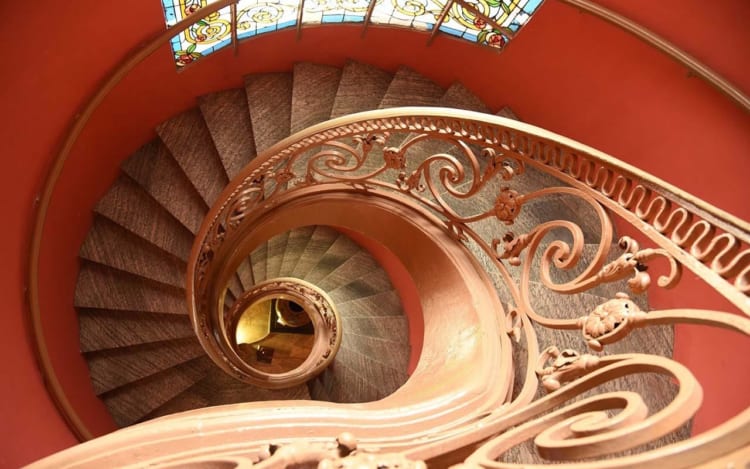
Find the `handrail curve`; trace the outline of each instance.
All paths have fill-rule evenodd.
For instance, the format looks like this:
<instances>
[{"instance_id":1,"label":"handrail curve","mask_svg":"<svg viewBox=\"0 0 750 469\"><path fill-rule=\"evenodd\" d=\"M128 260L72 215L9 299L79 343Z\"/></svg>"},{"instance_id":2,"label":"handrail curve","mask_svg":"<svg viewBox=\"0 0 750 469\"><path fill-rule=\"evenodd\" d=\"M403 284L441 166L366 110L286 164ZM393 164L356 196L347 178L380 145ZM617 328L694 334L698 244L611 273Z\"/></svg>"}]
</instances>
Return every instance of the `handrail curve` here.
<instances>
[{"instance_id":1,"label":"handrail curve","mask_svg":"<svg viewBox=\"0 0 750 469\"><path fill-rule=\"evenodd\" d=\"M750 248L747 224L646 173L587 146L528 124L473 112L435 108L396 108L357 114L322 123L278 143L240 172L210 211L196 239L190 261L188 293L194 325L202 341L213 339L221 291L233 269L252 248L244 240L259 225L258 212L272 214L292 201L321 200L334 193L360 194L369 199L386 199L433 215L447 236L488 257L507 290L506 333L536 341L531 323L547 328L577 330L590 348L597 351L626 337L633 330L659 324L704 324L750 335ZM516 399L509 398L492 413L477 416L482 425L455 424L417 444L413 434L405 434L395 451L410 460L431 459L491 437L490 442L466 461L467 467L518 467L491 462L535 433L540 454L555 460L599 457L647 443L678 428L697 411L702 400L701 387L687 368L667 358L650 355L597 356L549 347L529 348L528 369L536 363L536 376L526 380ZM657 280L658 288L671 288L679 282L682 268L690 269L737 306L744 316L705 310L642 311L624 292L579 317L548 318L537 312L528 286L537 260L541 283L551 291L570 296L598 285L624 279L634 295L651 288L650 264L664 260L668 269ZM572 196L588 204L600 222L599 246L594 258L580 265L585 234L577 224L560 219L543 223L522 234L503 233L503 225L513 225L526 204L555 195ZM608 460L607 467L624 467L636 461L650 464L668 455L677 467L718 458L729 444L734 450L750 443L746 412L720 425L719 437L700 447L689 441L631 457ZM629 392L603 394L541 416L583 391L614 378L649 371L670 376L679 383L678 393L667 407L652 414ZM639 241L625 236L618 241L623 254L606 264L611 249L612 223L606 209L634 227L642 238L658 247L641 249ZM547 187L524 193L518 185L532 166L570 187ZM575 277L559 284L552 272L577 268ZM289 463L287 456L273 455L262 466L279 467ZM560 238L542 243L555 230L568 232L573 242ZM539 382L550 392L549 397L533 401ZM331 459L313 444L311 458ZM423 382L419 369L405 387ZM402 394L386 401L407 407ZM367 439L363 442L384 449L384 442ZM602 411L617 409L623 413L608 418ZM527 420L526 431L509 430ZM602 460L584 466L600 467Z\"/></svg>"},{"instance_id":2,"label":"handrail curve","mask_svg":"<svg viewBox=\"0 0 750 469\"><path fill-rule=\"evenodd\" d=\"M191 319L205 349L221 350L222 298L229 277L254 247L283 227L320 223L340 226L372 235L402 259L419 288L425 316L426 345L415 372L402 388L381 401L351 406L327 403L258 403L219 407L178 414L120 431L48 458L44 463L78 468L128 461L129 448L139 447L139 464L250 463L266 468L320 462L325 467L344 467L366 459L376 467L424 467L420 460L437 461L467 454L467 449L485 441L460 467L487 468L521 466L495 460L532 437L540 454L567 467L656 467L662 460L677 468L707 463L750 445L750 408L701 436L637 454L583 463L580 458L598 458L644 444L676 430L694 415L702 400L702 388L689 369L669 358L635 351L601 356L538 343L535 327L573 331L595 352L626 338L633 330L668 324L702 324L750 336L747 282L750 260L746 224L649 174L577 142L533 126L485 114L441 108L396 108L355 114L316 125L278 143L243 169L217 200L198 233L189 262L188 289ZM624 279L632 295L677 284L683 267L692 270L737 306L742 315L690 308L644 312L626 293L619 293L590 311L576 311L549 318L538 310L528 285L532 280L565 297L600 285ZM516 234L505 231L522 218L527 206L552 197L572 197L600 223L597 236L567 220L550 219ZM653 372L675 381L678 390L665 407L650 410L637 392L622 390L575 400L581 394L613 379ZM509 356L512 338L527 343L526 379L518 393L511 393L513 366ZM623 254L608 262L614 231L610 213L636 228L639 239L622 237L617 245ZM524 180L536 177L533 168L556 179L558 184L525 190ZM653 285L647 267L662 261L667 268ZM597 252L584 261L583 246L596 236ZM534 399L541 384L548 395Z\"/></svg>"}]
</instances>

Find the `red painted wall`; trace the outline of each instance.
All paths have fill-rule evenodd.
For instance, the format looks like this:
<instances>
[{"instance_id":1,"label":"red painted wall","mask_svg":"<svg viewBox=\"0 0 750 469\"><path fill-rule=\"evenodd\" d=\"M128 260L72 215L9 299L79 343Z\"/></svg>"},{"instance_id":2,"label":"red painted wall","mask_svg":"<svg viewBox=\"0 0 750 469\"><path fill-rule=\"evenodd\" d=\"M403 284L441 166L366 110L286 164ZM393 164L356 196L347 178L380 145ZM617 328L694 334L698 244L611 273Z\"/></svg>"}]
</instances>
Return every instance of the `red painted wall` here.
<instances>
[{"instance_id":1,"label":"red painted wall","mask_svg":"<svg viewBox=\"0 0 750 469\"><path fill-rule=\"evenodd\" d=\"M90 224L90 208L115 177L118 163L153 135L151 128L160 121L194 104L193 96L241 84L241 75L257 71L289 69L295 61L307 60L341 65L348 57L391 69L405 63L445 85L459 79L495 108L508 103L524 120L576 139L635 164L745 219L750 218L746 180L750 150L750 116L667 58L611 26L553 0L549 0L525 31L500 55L442 36L425 50L426 35L372 27L363 40L358 27L307 29L298 43L289 31L243 43L237 58L227 50L179 74L174 71L166 46L131 74L103 104L80 139L60 181L51 210L42 258L43 309L53 356L67 384L77 389L75 399L86 404L87 418L103 431L109 424L101 406L97 407L87 380L85 363L70 344L77 342L77 326L71 300L77 269L76 252ZM38 2L1 2L0 16L6 20L0 36L5 46L0 99L5 109L0 135L3 144L2 207L6 221L1 243L5 265L0 271L3 305L2 371L6 383L2 389L0 466L17 466L75 443L48 398L34 362L25 324L24 278L34 199L72 114L125 53L163 27L157 0L140 1L116 8L104 1L80 0L67 7L47 0ZM698 0L609 0L603 2L634 16L716 68L749 92L750 80L747 57L750 34L742 19L750 17L750 4L742 0L727 0L704 17L695 15L706 5ZM681 330L676 343L676 356L690 365L700 379L718 380L716 364L741 367L749 346L724 340L710 343L711 354L706 353L706 339ZM733 386L707 390L707 410L698 415L696 426L700 431L748 401L745 396L730 404L723 390L747 388L750 377L735 374ZM682 296L672 300L682 305L697 302L722 307L689 284Z\"/></svg>"}]
</instances>

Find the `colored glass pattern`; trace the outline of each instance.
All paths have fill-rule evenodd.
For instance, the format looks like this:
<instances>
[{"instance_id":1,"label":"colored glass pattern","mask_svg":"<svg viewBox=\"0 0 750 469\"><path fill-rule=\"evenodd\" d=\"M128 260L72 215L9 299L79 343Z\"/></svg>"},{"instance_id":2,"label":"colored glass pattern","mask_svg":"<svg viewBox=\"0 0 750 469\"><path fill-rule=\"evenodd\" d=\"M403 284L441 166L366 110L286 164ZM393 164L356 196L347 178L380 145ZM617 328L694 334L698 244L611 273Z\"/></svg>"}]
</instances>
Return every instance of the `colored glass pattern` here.
<instances>
[{"instance_id":1,"label":"colored glass pattern","mask_svg":"<svg viewBox=\"0 0 750 469\"><path fill-rule=\"evenodd\" d=\"M456 0L451 4L448 12L439 28L441 32L483 45L498 48L504 47L515 33L525 24L543 0ZM232 21L230 8L226 7L203 18L174 37L171 42L176 65L182 67L231 43L231 29ZM297 26L300 0L240 0L237 4L237 35L239 39ZM372 24L403 27L429 31L433 29L450 0L373 0L375 3L370 20ZM305 0L301 17L303 24L355 23L364 21L370 4L370 0ZM162 0L166 23L169 28L193 14L200 14L199 9L216 0Z\"/></svg>"}]
</instances>

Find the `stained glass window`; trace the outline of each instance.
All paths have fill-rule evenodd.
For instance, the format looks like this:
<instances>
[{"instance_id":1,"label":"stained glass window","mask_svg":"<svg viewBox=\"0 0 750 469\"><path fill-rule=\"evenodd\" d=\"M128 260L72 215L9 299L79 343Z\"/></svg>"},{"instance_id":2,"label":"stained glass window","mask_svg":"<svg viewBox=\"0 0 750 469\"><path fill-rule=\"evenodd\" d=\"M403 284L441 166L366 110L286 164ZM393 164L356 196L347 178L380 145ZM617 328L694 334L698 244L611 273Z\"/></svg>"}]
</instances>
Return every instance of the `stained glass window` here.
<instances>
[{"instance_id":1,"label":"stained glass window","mask_svg":"<svg viewBox=\"0 0 750 469\"><path fill-rule=\"evenodd\" d=\"M304 0L301 18L303 24L351 23L364 22L371 2L375 2L369 21L374 24L403 27L426 31L433 30L450 0ZM454 0L439 27L440 32L491 47L502 48L529 19L543 0ZM226 7L201 19L187 29L176 35L171 42L176 65L182 67L231 43L231 29L232 21L230 8ZM239 39L297 26L300 4L300 0L239 0L237 4L237 35ZM216 0L162 0L167 27L171 27L192 14L200 14L199 9Z\"/></svg>"}]
</instances>

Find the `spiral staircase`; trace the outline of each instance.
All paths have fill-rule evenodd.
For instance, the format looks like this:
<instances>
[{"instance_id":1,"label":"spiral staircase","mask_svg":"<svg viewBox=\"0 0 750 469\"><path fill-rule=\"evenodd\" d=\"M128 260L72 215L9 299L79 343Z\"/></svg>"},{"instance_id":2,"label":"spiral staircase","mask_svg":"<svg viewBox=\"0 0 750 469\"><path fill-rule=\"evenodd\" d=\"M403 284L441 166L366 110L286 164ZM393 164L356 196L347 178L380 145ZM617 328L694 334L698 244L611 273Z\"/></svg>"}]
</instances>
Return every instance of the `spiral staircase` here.
<instances>
[{"instance_id":1,"label":"spiral staircase","mask_svg":"<svg viewBox=\"0 0 750 469\"><path fill-rule=\"evenodd\" d=\"M122 164L122 173L95 208L93 225L80 251L81 267L74 301L79 313L81 350L89 364L93 386L120 427L165 415L202 407L242 402L287 399L310 399L344 403L367 402L386 397L408 380L407 366L411 352L407 321L396 289L371 254L341 232L326 226L305 226L273 236L252 252L229 282L225 308L256 283L279 277L295 277L319 286L332 298L342 318L343 342L334 362L323 374L303 385L281 390L263 389L236 381L215 366L204 353L191 326L185 297L185 273L193 241L207 212L229 181L252 159L283 138L325 120L367 110L403 106L439 106L487 113L491 111L458 82L446 90L406 67L392 73L352 61L341 69L308 63L297 64L291 72L247 76L244 89L225 90L198 98L199 105L165 122L156 128L158 137L141 148ZM522 234L543 222L558 219L571 220L581 227L588 243L581 266L598 246L599 226L584 203L575 198L557 195L526 205L511 229ZM627 288L621 283L606 284L574 297L551 295L540 282L529 282L536 309L551 318L572 310L583 316ZM641 349L670 357L673 339L670 326L636 331L605 351L611 354ZM674 393L674 385L661 377L634 379L626 377L603 386L612 390L625 385L648 397L649 405L662 406ZM521 193L560 184L558 180L529 167L514 189ZM581 339L542 327L537 331L539 343L581 349ZM492 201L500 189L500 182L492 182L480 196ZM477 222L473 229L497 234L497 222ZM514 347L514 363L525 364L525 343ZM451 150L435 142L425 145L422 150L433 154ZM516 394L527 370L515 365ZM508 298L500 278L493 279L502 303ZM558 281L573 278L577 270L555 272ZM468 245L480 262L490 266L485 253ZM648 309L645 300L634 298L643 310ZM507 108L498 114L513 116Z\"/></svg>"}]
</instances>

